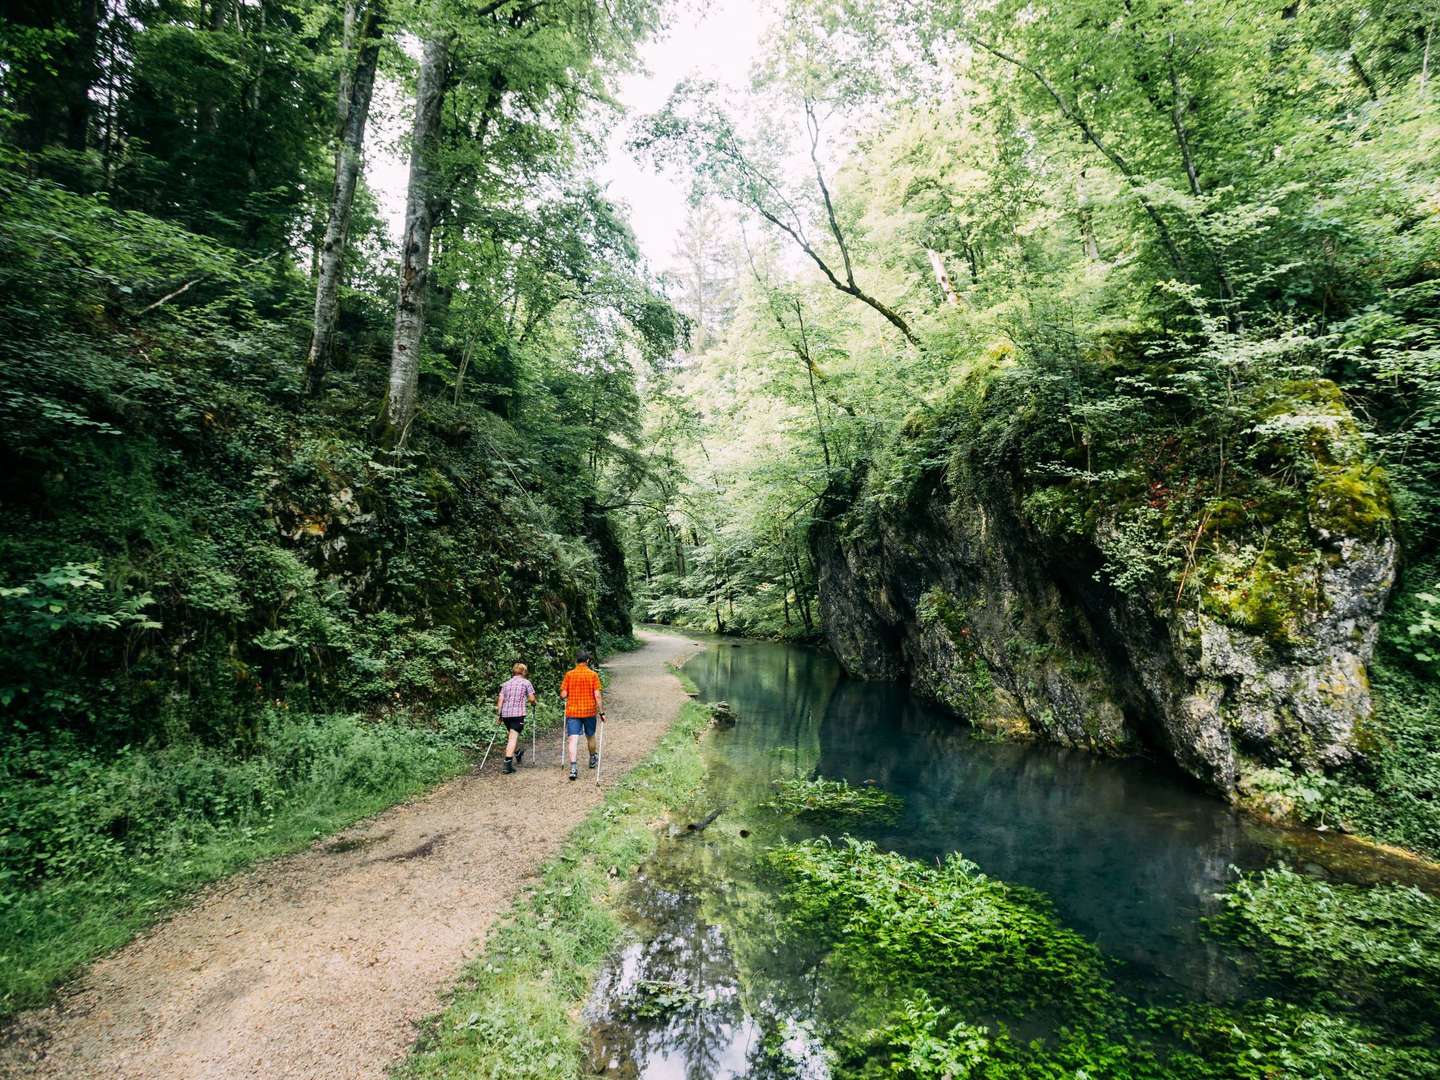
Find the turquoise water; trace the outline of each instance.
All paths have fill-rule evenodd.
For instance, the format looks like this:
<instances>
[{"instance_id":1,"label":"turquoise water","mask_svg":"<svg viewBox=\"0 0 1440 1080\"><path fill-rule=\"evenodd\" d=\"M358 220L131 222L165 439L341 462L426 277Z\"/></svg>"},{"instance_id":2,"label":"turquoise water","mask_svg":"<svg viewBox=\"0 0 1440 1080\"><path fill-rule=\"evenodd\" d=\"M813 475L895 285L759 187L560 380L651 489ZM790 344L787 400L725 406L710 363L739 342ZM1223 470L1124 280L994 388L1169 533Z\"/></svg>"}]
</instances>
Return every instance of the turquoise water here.
<instances>
[{"instance_id":1,"label":"turquoise water","mask_svg":"<svg viewBox=\"0 0 1440 1080\"><path fill-rule=\"evenodd\" d=\"M718 641L685 665L705 701L729 701L739 722L706 739L707 785L693 818L721 810L710 829L669 838L631 891L630 912L637 939L606 971L595 994L595 1068L613 1075L659 1078L825 1075L813 1050L807 1004L813 957L765 952L769 898L747 873L751 853L775 827L757 807L772 796L775 779L810 775L877 785L905 800L899 822L861 833L888 849L929 861L958 851L991 876L1039 890L1049 897L1061 922L1088 937L1115 963L1114 978L1122 992L1142 1002L1226 1001L1257 992L1242 955L1203 933L1203 921L1236 874L1283 861L1311 875L1366 884L1416 874L1411 864L1387 859L1340 836L1278 829L1247 820L1160 763L1109 760L1052 746L989 742L897 686L847 680L831 656L811 648ZM757 985L743 986L735 954L743 953ZM787 839L831 830L784 825Z\"/></svg>"}]
</instances>

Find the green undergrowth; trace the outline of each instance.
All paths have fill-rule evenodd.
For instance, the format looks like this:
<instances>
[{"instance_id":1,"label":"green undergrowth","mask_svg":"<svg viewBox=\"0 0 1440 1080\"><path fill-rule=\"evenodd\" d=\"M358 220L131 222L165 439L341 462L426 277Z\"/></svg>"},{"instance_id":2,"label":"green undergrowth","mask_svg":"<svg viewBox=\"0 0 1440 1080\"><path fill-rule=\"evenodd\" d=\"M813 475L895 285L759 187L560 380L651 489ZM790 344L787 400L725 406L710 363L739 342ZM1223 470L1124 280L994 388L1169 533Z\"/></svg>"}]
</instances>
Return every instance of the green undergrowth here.
<instances>
[{"instance_id":1,"label":"green undergrowth","mask_svg":"<svg viewBox=\"0 0 1440 1080\"><path fill-rule=\"evenodd\" d=\"M936 866L881 849L872 843L848 837L833 843L825 838L777 845L764 856L765 865L786 883L782 896L785 931L829 946L826 966L859 984L891 993L922 988L955 1005L1023 1012L1049 1002L1063 1002L1066 1009L1086 1014L1100 1005L1105 965L1097 949L1079 935L1059 927L1043 895L986 876L972 863L955 854Z\"/></svg>"},{"instance_id":2,"label":"green undergrowth","mask_svg":"<svg viewBox=\"0 0 1440 1080\"><path fill-rule=\"evenodd\" d=\"M621 887L656 848L656 819L679 806L701 785L704 767L695 741L711 720L708 708L690 701L654 752L607 793L605 800L570 835L561 851L543 865L538 883L516 899L504 921L488 935L484 955L467 970L445 1010L428 1022L412 1055L395 1071L396 1080L461 1077L551 1080L583 1075L583 1028L578 1012L602 962L623 934L615 906Z\"/></svg>"},{"instance_id":3,"label":"green undergrowth","mask_svg":"<svg viewBox=\"0 0 1440 1080\"><path fill-rule=\"evenodd\" d=\"M957 854L937 865L914 860L848 837L776 845L761 860L783 889L775 949L819 951L813 1007L829 1019L825 1036L836 1075L863 1080L981 1077L991 1080L1090 1077L1181 1080L1309 1080L1313 1078L1432 1077L1440 1074L1435 992L1440 951L1434 900L1412 890L1384 886L1368 889L1325 884L1282 869L1238 880L1226 895L1224 912L1208 926L1219 951L1251 957L1272 978L1265 996L1224 1004L1143 1004L1120 992L1099 949L1060 922L1042 895L990 878Z\"/></svg>"},{"instance_id":4,"label":"green undergrowth","mask_svg":"<svg viewBox=\"0 0 1440 1080\"><path fill-rule=\"evenodd\" d=\"M1323 787L1321 800L1308 813L1310 820L1340 821L1355 832L1404 847L1433 859L1440 859L1440 680L1420 677L1400 665L1387 662L1374 664L1371 671L1376 703L1376 716L1364 763L1345 770Z\"/></svg>"},{"instance_id":5,"label":"green undergrowth","mask_svg":"<svg viewBox=\"0 0 1440 1080\"><path fill-rule=\"evenodd\" d=\"M903 809L903 799L875 786L852 787L844 780L789 778L775 781L776 795L765 806L788 816L821 824L846 824L868 822L880 824L897 822Z\"/></svg>"},{"instance_id":6,"label":"green undergrowth","mask_svg":"<svg viewBox=\"0 0 1440 1080\"><path fill-rule=\"evenodd\" d=\"M1265 813L1313 826L1336 827L1379 841L1400 846L1432 860L1440 859L1440 679L1402 649L1426 630L1415 594L1426 595L1425 589L1409 588L1396 597L1383 625L1382 645L1369 671L1376 712L1356 737L1363 759L1327 775L1316 772L1297 773L1285 768L1254 769L1246 779L1247 797Z\"/></svg>"},{"instance_id":7,"label":"green undergrowth","mask_svg":"<svg viewBox=\"0 0 1440 1080\"><path fill-rule=\"evenodd\" d=\"M1395 1019L1434 1024L1440 1017L1440 901L1412 887L1392 886L1359 887L1321 882L1280 866L1238 883L1225 897L1225 909L1215 925L1254 951L1264 969L1275 981L1301 986L1336 1002L1337 1007L1383 1005Z\"/></svg>"}]
</instances>

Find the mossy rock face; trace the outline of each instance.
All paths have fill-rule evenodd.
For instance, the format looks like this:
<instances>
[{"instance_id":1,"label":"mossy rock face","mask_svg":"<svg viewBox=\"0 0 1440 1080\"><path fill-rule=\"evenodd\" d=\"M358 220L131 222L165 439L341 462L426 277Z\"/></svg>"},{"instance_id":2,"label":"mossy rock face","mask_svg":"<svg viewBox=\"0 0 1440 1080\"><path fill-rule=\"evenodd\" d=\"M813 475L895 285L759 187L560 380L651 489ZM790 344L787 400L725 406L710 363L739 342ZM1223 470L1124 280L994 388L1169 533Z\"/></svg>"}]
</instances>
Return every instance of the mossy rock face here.
<instances>
[{"instance_id":1,"label":"mossy rock face","mask_svg":"<svg viewBox=\"0 0 1440 1080\"><path fill-rule=\"evenodd\" d=\"M1384 473L1377 465L1362 463L1324 467L1311 487L1309 501L1309 521L1322 540L1331 541L1351 539L1374 540L1390 532L1394 522L1394 511Z\"/></svg>"},{"instance_id":2,"label":"mossy rock face","mask_svg":"<svg viewBox=\"0 0 1440 1080\"><path fill-rule=\"evenodd\" d=\"M910 679L916 691L962 714L982 729L1112 753L1146 747L1169 754L1185 771L1233 799L1244 762L1315 772L1359 758L1372 707L1366 671L1396 567L1393 512L1383 471L1374 466L1340 389L1328 379L1277 379L1240 389L1232 405L1246 415L1222 449L1209 438L1201 396L1186 389L1205 382L1184 355L1155 361L1144 344L1119 340L1077 363L1061 362L1037 372L1025 357L976 358L970 373L933 412L914 415L859 489L847 489L864 531L841 522L817 530L814 550L826 627L834 650L851 673ZM1089 414L1121 433L1107 442L1082 431ZM1066 411L1070 398L1101 406L1094 414Z\"/></svg>"},{"instance_id":3,"label":"mossy rock face","mask_svg":"<svg viewBox=\"0 0 1440 1080\"><path fill-rule=\"evenodd\" d=\"M1304 640L1309 617L1321 602L1317 567L1311 562L1282 565L1271 552L1251 550L1213 561L1208 568L1202 600L1202 610L1232 626L1250 631L1274 646L1294 645Z\"/></svg>"}]
</instances>

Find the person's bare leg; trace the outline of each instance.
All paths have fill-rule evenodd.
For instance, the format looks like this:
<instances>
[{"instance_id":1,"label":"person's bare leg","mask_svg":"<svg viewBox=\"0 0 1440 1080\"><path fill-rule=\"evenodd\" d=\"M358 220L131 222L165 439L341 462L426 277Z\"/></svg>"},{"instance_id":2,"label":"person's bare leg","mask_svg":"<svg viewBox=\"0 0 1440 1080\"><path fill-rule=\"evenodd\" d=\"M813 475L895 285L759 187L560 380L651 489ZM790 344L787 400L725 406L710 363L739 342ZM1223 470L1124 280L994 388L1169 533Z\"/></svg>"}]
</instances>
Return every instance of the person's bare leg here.
<instances>
[{"instance_id":1,"label":"person's bare leg","mask_svg":"<svg viewBox=\"0 0 1440 1080\"><path fill-rule=\"evenodd\" d=\"M505 758L513 758L515 754L518 738L518 733L514 729L509 730L505 753Z\"/></svg>"},{"instance_id":2,"label":"person's bare leg","mask_svg":"<svg viewBox=\"0 0 1440 1080\"><path fill-rule=\"evenodd\" d=\"M570 735L568 741L568 748L569 760L571 764L575 764L577 760L579 739L579 735Z\"/></svg>"}]
</instances>

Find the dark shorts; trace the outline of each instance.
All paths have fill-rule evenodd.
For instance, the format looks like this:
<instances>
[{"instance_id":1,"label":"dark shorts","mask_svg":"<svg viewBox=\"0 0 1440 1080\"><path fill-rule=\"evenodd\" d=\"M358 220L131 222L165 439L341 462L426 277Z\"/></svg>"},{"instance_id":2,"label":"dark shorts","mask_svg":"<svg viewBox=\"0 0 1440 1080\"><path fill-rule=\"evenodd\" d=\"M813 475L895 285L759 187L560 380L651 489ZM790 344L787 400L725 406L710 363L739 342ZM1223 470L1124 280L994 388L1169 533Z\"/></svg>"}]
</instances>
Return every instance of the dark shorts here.
<instances>
[{"instance_id":1,"label":"dark shorts","mask_svg":"<svg viewBox=\"0 0 1440 1080\"><path fill-rule=\"evenodd\" d=\"M595 737L597 729L597 716L592 715L588 717L566 717L566 735L577 736L583 733L588 737Z\"/></svg>"},{"instance_id":2,"label":"dark shorts","mask_svg":"<svg viewBox=\"0 0 1440 1080\"><path fill-rule=\"evenodd\" d=\"M501 721L505 727L511 731L518 733L522 732L526 719L523 715L519 717L502 717Z\"/></svg>"}]
</instances>

